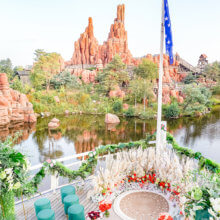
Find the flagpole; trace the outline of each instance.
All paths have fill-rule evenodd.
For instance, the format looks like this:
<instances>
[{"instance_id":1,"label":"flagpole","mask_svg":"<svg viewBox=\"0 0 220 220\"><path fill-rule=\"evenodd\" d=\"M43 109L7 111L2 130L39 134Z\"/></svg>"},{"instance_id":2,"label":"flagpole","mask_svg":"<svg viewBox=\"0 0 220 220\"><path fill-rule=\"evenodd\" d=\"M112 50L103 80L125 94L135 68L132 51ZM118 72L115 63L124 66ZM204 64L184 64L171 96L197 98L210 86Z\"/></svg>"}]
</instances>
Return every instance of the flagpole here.
<instances>
[{"instance_id":1,"label":"flagpole","mask_svg":"<svg viewBox=\"0 0 220 220\"><path fill-rule=\"evenodd\" d=\"M164 39L164 0L162 0L162 7L161 24L161 33L160 50L160 56L159 73L158 91L158 102L157 119L157 125L156 142L156 151L157 153L160 147L161 141L161 126L162 108L162 85L163 67L163 57Z\"/></svg>"}]
</instances>

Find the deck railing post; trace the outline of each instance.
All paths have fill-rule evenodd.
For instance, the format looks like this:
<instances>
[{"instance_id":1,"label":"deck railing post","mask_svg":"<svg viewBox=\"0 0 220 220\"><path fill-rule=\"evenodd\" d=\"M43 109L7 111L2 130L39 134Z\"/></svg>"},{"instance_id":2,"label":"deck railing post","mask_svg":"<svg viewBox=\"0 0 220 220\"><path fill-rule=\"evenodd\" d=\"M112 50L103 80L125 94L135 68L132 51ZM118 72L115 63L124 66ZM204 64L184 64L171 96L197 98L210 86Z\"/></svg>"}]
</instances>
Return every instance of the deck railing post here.
<instances>
[{"instance_id":1,"label":"deck railing post","mask_svg":"<svg viewBox=\"0 0 220 220\"><path fill-rule=\"evenodd\" d=\"M53 193L55 193L57 188L58 188L58 184L59 178L57 174L57 171L54 171L56 172L52 175L51 176L51 188L53 191Z\"/></svg>"}]
</instances>

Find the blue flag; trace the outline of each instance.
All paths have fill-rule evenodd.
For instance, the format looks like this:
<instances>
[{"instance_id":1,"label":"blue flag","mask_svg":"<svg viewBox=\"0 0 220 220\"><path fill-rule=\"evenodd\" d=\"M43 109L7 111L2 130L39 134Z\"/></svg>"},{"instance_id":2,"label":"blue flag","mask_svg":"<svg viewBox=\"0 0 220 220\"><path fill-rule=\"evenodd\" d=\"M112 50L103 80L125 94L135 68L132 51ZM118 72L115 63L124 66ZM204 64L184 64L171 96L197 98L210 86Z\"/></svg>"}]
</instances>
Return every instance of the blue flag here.
<instances>
[{"instance_id":1,"label":"blue flag","mask_svg":"<svg viewBox=\"0 0 220 220\"><path fill-rule=\"evenodd\" d=\"M164 17L165 33L165 40L166 48L166 52L169 56L170 62L170 64L173 64L173 42L172 38L171 23L169 11L168 0L164 0Z\"/></svg>"}]
</instances>

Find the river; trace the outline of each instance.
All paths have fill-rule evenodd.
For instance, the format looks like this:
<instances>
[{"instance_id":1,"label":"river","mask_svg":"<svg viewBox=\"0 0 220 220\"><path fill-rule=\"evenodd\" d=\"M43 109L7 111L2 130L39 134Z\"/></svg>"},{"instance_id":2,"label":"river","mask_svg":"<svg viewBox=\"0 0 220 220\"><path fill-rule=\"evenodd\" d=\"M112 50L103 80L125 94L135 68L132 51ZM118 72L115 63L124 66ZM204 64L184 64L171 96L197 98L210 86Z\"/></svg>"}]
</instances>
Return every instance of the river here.
<instances>
[{"instance_id":1,"label":"river","mask_svg":"<svg viewBox=\"0 0 220 220\"><path fill-rule=\"evenodd\" d=\"M68 116L56 116L61 122L60 126L57 130L53 131L48 130L48 123L51 118L38 118L36 125L17 125L9 128L1 129L0 133L0 137L3 141L7 135L13 135L19 130L23 135L17 140L17 144L13 146L29 156L32 165L44 162L47 158L59 158L78 153L89 151L100 145L104 145L112 143L126 142L138 140L146 137L146 133L153 133L156 128L156 120L142 120L134 118L120 118L121 122L117 126L107 125L104 122L104 116L84 115L72 115ZM195 151L200 151L203 155L220 163L220 106L218 106L213 109L211 113L199 118L184 118L168 120L167 119L168 131L173 134L180 146L190 147Z\"/></svg>"}]
</instances>

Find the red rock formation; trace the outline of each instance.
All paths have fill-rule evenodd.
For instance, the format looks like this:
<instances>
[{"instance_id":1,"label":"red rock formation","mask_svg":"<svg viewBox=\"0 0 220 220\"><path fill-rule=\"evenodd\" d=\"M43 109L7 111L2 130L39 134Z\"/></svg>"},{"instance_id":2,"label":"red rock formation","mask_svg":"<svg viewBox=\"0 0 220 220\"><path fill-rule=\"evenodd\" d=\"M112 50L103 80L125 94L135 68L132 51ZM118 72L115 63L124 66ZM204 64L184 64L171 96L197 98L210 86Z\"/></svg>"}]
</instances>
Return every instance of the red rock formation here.
<instances>
[{"instance_id":1,"label":"red rock formation","mask_svg":"<svg viewBox=\"0 0 220 220\"><path fill-rule=\"evenodd\" d=\"M109 113L105 115L105 123L113 124L116 123L120 123L120 119L118 118L119 117L113 114Z\"/></svg>"},{"instance_id":2,"label":"red rock formation","mask_svg":"<svg viewBox=\"0 0 220 220\"><path fill-rule=\"evenodd\" d=\"M27 99L26 95L22 94L19 92L10 88L9 87L8 79L6 74L4 73L0 73L0 126L3 126L11 122L11 121L16 122L36 122L36 118L34 113L32 104Z\"/></svg>"},{"instance_id":3,"label":"red rock formation","mask_svg":"<svg viewBox=\"0 0 220 220\"><path fill-rule=\"evenodd\" d=\"M111 25L110 32L107 41L102 44L104 45L98 45L98 42L94 36L92 19L90 16L88 27L86 28L84 33L82 33L78 41L76 41L74 45L75 49L74 53L72 57L71 61L66 62L66 65L77 65L90 64L94 65L99 64L101 59L103 66L111 61L115 54L119 54L124 62L127 64L130 64L132 60L132 56L128 48L127 36L127 32L124 25L125 5L123 3L122 5L118 5L117 10L117 17L114 21L114 24Z\"/></svg>"},{"instance_id":4,"label":"red rock formation","mask_svg":"<svg viewBox=\"0 0 220 220\"><path fill-rule=\"evenodd\" d=\"M101 53L100 57L104 65L110 62L115 55L115 54L119 54L121 57L124 63L129 64L131 64L132 59L132 55L128 49L127 32L125 29L124 20L125 10L125 6L123 3L122 5L118 5L117 10L117 17L114 21L114 24L111 25L110 32L107 40L101 47Z\"/></svg>"},{"instance_id":5,"label":"red rock formation","mask_svg":"<svg viewBox=\"0 0 220 220\"><path fill-rule=\"evenodd\" d=\"M95 82L95 78L97 74L97 71L95 70L92 71L84 69L78 68L77 69L73 69L72 74L80 78L81 78L84 83L91 83Z\"/></svg>"},{"instance_id":6,"label":"red rock formation","mask_svg":"<svg viewBox=\"0 0 220 220\"><path fill-rule=\"evenodd\" d=\"M99 49L98 42L94 36L93 29L93 24L92 19L93 18L89 17L89 22L88 26L85 30L85 32L81 34L79 39L75 43L74 45L75 49L74 53L72 57L71 62L68 62L68 64L76 65L79 64L96 64L96 61L98 61L98 51Z\"/></svg>"},{"instance_id":7,"label":"red rock formation","mask_svg":"<svg viewBox=\"0 0 220 220\"><path fill-rule=\"evenodd\" d=\"M128 110L129 106L127 103L124 103L123 105L123 109L126 110Z\"/></svg>"},{"instance_id":8,"label":"red rock formation","mask_svg":"<svg viewBox=\"0 0 220 220\"><path fill-rule=\"evenodd\" d=\"M115 97L124 98L125 96L125 92L121 90L119 86L116 86L113 88L112 89L109 93L109 97Z\"/></svg>"},{"instance_id":9,"label":"red rock formation","mask_svg":"<svg viewBox=\"0 0 220 220\"><path fill-rule=\"evenodd\" d=\"M60 122L59 119L55 118L53 118L48 124L48 128L51 129L55 129L59 127L60 126Z\"/></svg>"}]
</instances>

